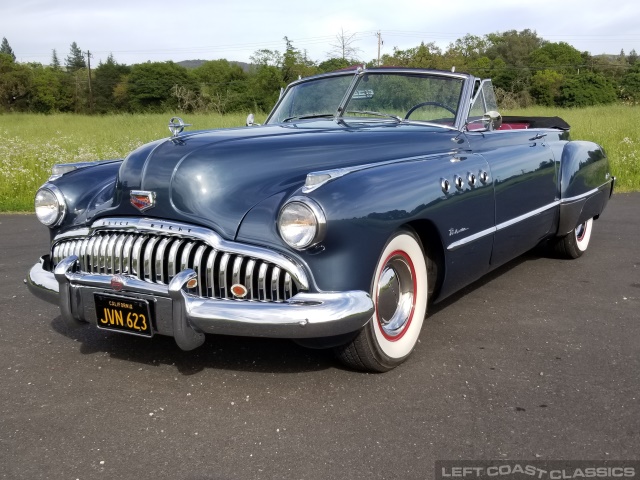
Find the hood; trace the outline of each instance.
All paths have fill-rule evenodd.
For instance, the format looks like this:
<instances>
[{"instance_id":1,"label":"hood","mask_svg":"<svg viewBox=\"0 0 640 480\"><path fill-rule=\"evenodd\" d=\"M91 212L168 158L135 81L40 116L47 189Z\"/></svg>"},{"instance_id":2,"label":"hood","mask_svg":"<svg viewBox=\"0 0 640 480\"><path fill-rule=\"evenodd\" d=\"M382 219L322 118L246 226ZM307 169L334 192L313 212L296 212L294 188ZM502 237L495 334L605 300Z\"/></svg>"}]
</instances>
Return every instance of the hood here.
<instances>
[{"instance_id":1,"label":"hood","mask_svg":"<svg viewBox=\"0 0 640 480\"><path fill-rule=\"evenodd\" d=\"M147 217L163 218L199 224L212 228L227 238L234 238L243 218L250 209L265 199L282 192L292 193L302 186L309 172L450 151L456 146L451 140L457 132L441 128L411 125L395 125L350 127L330 121L197 132L172 139L167 139L144 146L129 155L121 165L116 186L116 209L102 214L142 215L129 203L131 189L156 192L156 206L144 212Z\"/></svg>"}]
</instances>

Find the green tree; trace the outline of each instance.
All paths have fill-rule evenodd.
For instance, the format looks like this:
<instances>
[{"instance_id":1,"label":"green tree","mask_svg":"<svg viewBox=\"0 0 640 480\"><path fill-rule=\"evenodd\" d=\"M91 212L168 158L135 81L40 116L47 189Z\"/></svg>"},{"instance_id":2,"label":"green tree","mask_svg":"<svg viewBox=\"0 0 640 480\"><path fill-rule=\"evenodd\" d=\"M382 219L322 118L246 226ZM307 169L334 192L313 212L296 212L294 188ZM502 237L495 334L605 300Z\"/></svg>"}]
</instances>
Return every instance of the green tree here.
<instances>
[{"instance_id":1,"label":"green tree","mask_svg":"<svg viewBox=\"0 0 640 480\"><path fill-rule=\"evenodd\" d=\"M530 93L538 104L548 106L555 106L556 100L560 94L560 88L564 79L564 75L555 70L543 70L535 73L532 78Z\"/></svg>"},{"instance_id":2,"label":"green tree","mask_svg":"<svg viewBox=\"0 0 640 480\"><path fill-rule=\"evenodd\" d=\"M530 83L531 74L529 68L529 60L531 53L548 42L537 36L535 31L525 29L520 32L512 30L501 33L494 33L486 35L489 46L486 51L486 56L493 61L502 60L507 68L501 68L499 72L493 75L493 84L507 91L520 92L528 90Z\"/></svg>"},{"instance_id":3,"label":"green tree","mask_svg":"<svg viewBox=\"0 0 640 480\"><path fill-rule=\"evenodd\" d=\"M318 66L319 73L325 73L347 68L354 65L358 64L358 62L354 60L339 58L334 57L321 62Z\"/></svg>"},{"instance_id":4,"label":"green tree","mask_svg":"<svg viewBox=\"0 0 640 480\"><path fill-rule=\"evenodd\" d=\"M620 87L620 96L623 100L635 103L640 102L640 63L636 61L632 66L630 70L626 73L621 82Z\"/></svg>"},{"instance_id":5,"label":"green tree","mask_svg":"<svg viewBox=\"0 0 640 480\"><path fill-rule=\"evenodd\" d=\"M530 65L535 68L548 70L552 69L560 73L577 73L579 68L583 66L583 58L581 52L565 42L547 43L535 50L530 55Z\"/></svg>"},{"instance_id":6,"label":"green tree","mask_svg":"<svg viewBox=\"0 0 640 480\"><path fill-rule=\"evenodd\" d=\"M283 78L281 69L271 65L257 65L252 71L249 80L250 89L248 98L250 109L265 112L270 111L277 101L281 90L285 85Z\"/></svg>"},{"instance_id":7,"label":"green tree","mask_svg":"<svg viewBox=\"0 0 640 480\"><path fill-rule=\"evenodd\" d=\"M65 60L65 65L68 72L75 72L80 69L86 68L86 63L83 54L81 50L75 41L71 44L69 54Z\"/></svg>"},{"instance_id":8,"label":"green tree","mask_svg":"<svg viewBox=\"0 0 640 480\"><path fill-rule=\"evenodd\" d=\"M305 52L301 53L298 49L294 48L292 43L285 35L286 50L282 57L282 75L284 83L287 84L298 79L298 78L312 75L317 72L314 62L308 59Z\"/></svg>"},{"instance_id":9,"label":"green tree","mask_svg":"<svg viewBox=\"0 0 640 480\"><path fill-rule=\"evenodd\" d=\"M30 68L26 65L17 64L11 55L2 53L0 56L0 111L27 111L29 106L29 98L32 86L32 73Z\"/></svg>"},{"instance_id":10,"label":"green tree","mask_svg":"<svg viewBox=\"0 0 640 480\"><path fill-rule=\"evenodd\" d=\"M30 106L30 110L39 113L51 113L67 109L70 104L69 100L65 94L66 86L65 81L69 78L60 68L48 67L44 67L40 64L31 64L33 76L33 83Z\"/></svg>"},{"instance_id":11,"label":"green tree","mask_svg":"<svg viewBox=\"0 0 640 480\"><path fill-rule=\"evenodd\" d=\"M193 74L185 68L173 62L150 62L142 64L133 65L127 80L127 95L129 99L131 109L138 112L147 111L163 112L178 109L178 99L175 94L176 87L197 94L199 90L197 80Z\"/></svg>"},{"instance_id":12,"label":"green tree","mask_svg":"<svg viewBox=\"0 0 640 480\"><path fill-rule=\"evenodd\" d=\"M96 113L105 113L117 111L119 104L114 93L116 88L130 72L130 67L117 63L111 53L103 64L101 61L98 66L94 71L93 90Z\"/></svg>"},{"instance_id":13,"label":"green tree","mask_svg":"<svg viewBox=\"0 0 640 480\"><path fill-rule=\"evenodd\" d=\"M603 104L607 104L615 102L617 98L616 91L610 80L601 74L588 72L577 75L570 75L566 77L564 82L560 87L560 95L558 99L558 104L563 107L582 107Z\"/></svg>"},{"instance_id":14,"label":"green tree","mask_svg":"<svg viewBox=\"0 0 640 480\"><path fill-rule=\"evenodd\" d=\"M13 61L15 61L16 57L6 37L3 37L2 41L0 45L0 54L6 54L12 57Z\"/></svg>"},{"instance_id":15,"label":"green tree","mask_svg":"<svg viewBox=\"0 0 640 480\"><path fill-rule=\"evenodd\" d=\"M56 49L53 49L52 52L51 67L55 70L59 70L61 69L61 65L59 59L57 55Z\"/></svg>"},{"instance_id":16,"label":"green tree","mask_svg":"<svg viewBox=\"0 0 640 480\"><path fill-rule=\"evenodd\" d=\"M435 69L446 68L444 64L442 52L440 48L433 42L425 44L423 41L419 46L405 50L400 50L395 47L392 55L383 55L381 61L381 65L415 68L424 68Z\"/></svg>"},{"instance_id":17,"label":"green tree","mask_svg":"<svg viewBox=\"0 0 640 480\"><path fill-rule=\"evenodd\" d=\"M248 76L239 65L231 63L226 60L217 60L213 61L207 61L193 71L194 75L198 78L200 85L202 108L213 110L220 114L232 111L248 110L252 105L247 100Z\"/></svg>"}]
</instances>

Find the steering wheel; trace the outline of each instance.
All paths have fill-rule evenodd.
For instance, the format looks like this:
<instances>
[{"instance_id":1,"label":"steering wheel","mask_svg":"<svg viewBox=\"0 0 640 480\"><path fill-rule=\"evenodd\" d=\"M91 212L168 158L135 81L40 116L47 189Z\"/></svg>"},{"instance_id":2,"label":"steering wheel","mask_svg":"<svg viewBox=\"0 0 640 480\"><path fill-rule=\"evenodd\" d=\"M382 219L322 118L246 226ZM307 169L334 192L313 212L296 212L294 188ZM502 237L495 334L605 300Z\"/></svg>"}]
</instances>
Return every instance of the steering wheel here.
<instances>
[{"instance_id":1,"label":"steering wheel","mask_svg":"<svg viewBox=\"0 0 640 480\"><path fill-rule=\"evenodd\" d=\"M455 116L457 112L450 107L446 105L439 102L427 101L428 102L423 102L415 105L409 109L404 118L405 120L408 119L411 114L417 109L422 107L431 105L439 107L444 109L448 111Z\"/></svg>"}]
</instances>

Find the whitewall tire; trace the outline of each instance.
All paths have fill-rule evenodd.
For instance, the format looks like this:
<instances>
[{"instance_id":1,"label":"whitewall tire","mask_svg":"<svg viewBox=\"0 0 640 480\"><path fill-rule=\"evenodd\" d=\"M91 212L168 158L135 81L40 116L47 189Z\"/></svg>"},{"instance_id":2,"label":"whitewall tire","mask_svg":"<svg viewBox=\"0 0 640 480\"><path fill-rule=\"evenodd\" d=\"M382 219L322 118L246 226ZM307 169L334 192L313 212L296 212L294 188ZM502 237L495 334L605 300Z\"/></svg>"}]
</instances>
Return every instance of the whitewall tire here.
<instances>
[{"instance_id":1,"label":"whitewall tire","mask_svg":"<svg viewBox=\"0 0 640 480\"><path fill-rule=\"evenodd\" d=\"M380 255L372 281L371 294L375 307L374 316L362 329L353 341L336 349L339 359L350 367L361 370L383 372L391 369L403 362L410 354L417 343L427 309L429 287L427 269L427 260L418 237L412 230L401 230L391 237Z\"/></svg>"}]
</instances>

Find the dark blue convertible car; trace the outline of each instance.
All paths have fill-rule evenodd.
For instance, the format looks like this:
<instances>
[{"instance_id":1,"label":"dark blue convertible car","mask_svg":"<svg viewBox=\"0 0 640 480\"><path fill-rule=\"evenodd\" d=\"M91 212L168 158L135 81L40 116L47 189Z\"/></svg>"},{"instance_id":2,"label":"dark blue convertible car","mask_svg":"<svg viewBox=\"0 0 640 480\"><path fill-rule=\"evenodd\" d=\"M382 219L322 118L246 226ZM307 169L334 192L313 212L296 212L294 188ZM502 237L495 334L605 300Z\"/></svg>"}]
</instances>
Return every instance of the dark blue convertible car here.
<instances>
[{"instance_id":1,"label":"dark blue convertible car","mask_svg":"<svg viewBox=\"0 0 640 480\"><path fill-rule=\"evenodd\" d=\"M146 337L169 334L184 351L198 348L209 334L290 338L309 347L335 349L339 359L354 369L385 372L404 361L416 345L429 304L440 300L515 257L543 243L563 256L577 258L587 249L593 226L612 194L614 182L605 153L597 143L569 140L569 126L559 118L503 117L498 113L492 83L467 74L425 70L380 68L336 72L303 79L290 84L263 125L186 133L180 119L171 119L172 136L138 148L123 160L55 166L51 177L36 194L35 209L39 220L50 228L51 248L29 272L27 283L34 295L59 305L65 322Z\"/></svg>"}]
</instances>

